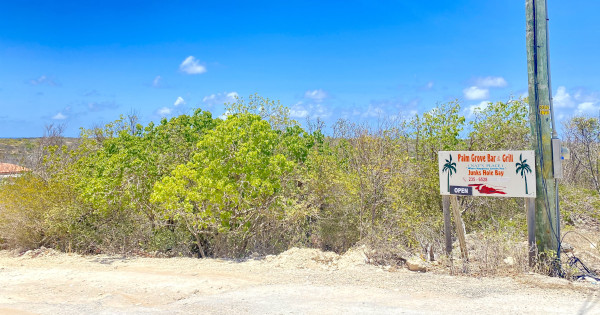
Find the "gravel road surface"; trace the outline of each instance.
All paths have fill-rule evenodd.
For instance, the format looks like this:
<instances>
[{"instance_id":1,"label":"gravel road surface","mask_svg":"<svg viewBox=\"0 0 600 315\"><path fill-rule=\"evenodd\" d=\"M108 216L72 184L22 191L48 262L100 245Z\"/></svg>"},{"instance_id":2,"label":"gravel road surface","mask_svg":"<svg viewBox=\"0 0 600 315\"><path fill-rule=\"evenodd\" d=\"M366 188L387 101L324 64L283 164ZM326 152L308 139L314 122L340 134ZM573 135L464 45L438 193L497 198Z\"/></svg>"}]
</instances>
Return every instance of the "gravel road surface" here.
<instances>
[{"instance_id":1,"label":"gravel road surface","mask_svg":"<svg viewBox=\"0 0 600 315\"><path fill-rule=\"evenodd\" d=\"M417 273L402 269L387 268L365 264L364 254L357 250L341 256L309 249L292 249L279 255L247 260L243 262L213 259L173 258L132 258L112 256L83 256L42 249L19 255L6 251L0 251L0 314L442 314L600 314L599 285L569 282L565 280L530 274L517 277L477 278L436 273Z\"/></svg>"}]
</instances>

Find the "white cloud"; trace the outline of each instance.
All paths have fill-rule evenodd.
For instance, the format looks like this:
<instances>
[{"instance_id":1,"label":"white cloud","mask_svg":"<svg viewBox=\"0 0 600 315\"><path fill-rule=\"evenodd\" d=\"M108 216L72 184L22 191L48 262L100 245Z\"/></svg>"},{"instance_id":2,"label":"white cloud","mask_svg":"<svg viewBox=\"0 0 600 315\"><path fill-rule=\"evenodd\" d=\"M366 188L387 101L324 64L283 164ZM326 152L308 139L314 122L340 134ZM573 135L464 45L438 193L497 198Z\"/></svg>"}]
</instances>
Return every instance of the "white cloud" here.
<instances>
[{"instance_id":1,"label":"white cloud","mask_svg":"<svg viewBox=\"0 0 600 315\"><path fill-rule=\"evenodd\" d=\"M572 96L567 92L566 87L562 86L559 86L556 93L553 97L553 105L557 107L558 108L571 108L575 106L575 103Z\"/></svg>"},{"instance_id":2,"label":"white cloud","mask_svg":"<svg viewBox=\"0 0 600 315\"><path fill-rule=\"evenodd\" d=\"M209 95L210 96L205 96L202 100L202 102L210 106L221 105L223 105L229 103L234 103L236 102L238 97L238 93L236 92L226 92L222 93L218 93Z\"/></svg>"},{"instance_id":3,"label":"white cloud","mask_svg":"<svg viewBox=\"0 0 600 315\"><path fill-rule=\"evenodd\" d=\"M383 118L386 112L382 107L377 105L369 104L368 108L366 110L362 115L362 117L381 118Z\"/></svg>"},{"instance_id":4,"label":"white cloud","mask_svg":"<svg viewBox=\"0 0 600 315\"><path fill-rule=\"evenodd\" d=\"M200 65L198 60L193 56L188 56L180 65L179 67L180 71L184 72L188 74L198 74L205 73L206 71L206 67L202 65Z\"/></svg>"},{"instance_id":5,"label":"white cloud","mask_svg":"<svg viewBox=\"0 0 600 315\"><path fill-rule=\"evenodd\" d=\"M592 115L597 115L600 110L600 97L597 92L589 91L582 88L570 93L567 88L563 86L559 86L553 98L553 105L556 110L565 110L570 111L574 109L575 114Z\"/></svg>"},{"instance_id":6,"label":"white cloud","mask_svg":"<svg viewBox=\"0 0 600 315\"><path fill-rule=\"evenodd\" d=\"M426 89L432 89L434 85L434 82L432 81L428 82L426 85Z\"/></svg>"},{"instance_id":7,"label":"white cloud","mask_svg":"<svg viewBox=\"0 0 600 315\"><path fill-rule=\"evenodd\" d=\"M225 111L223 114L218 117L218 118L222 120L226 120L227 118L231 113L229 111Z\"/></svg>"},{"instance_id":8,"label":"white cloud","mask_svg":"<svg viewBox=\"0 0 600 315\"><path fill-rule=\"evenodd\" d=\"M472 105L468 108L468 112L469 116L470 116L474 115L475 111L479 111L483 110L488 107L490 102L487 100L485 101L483 101L478 104Z\"/></svg>"},{"instance_id":9,"label":"white cloud","mask_svg":"<svg viewBox=\"0 0 600 315\"><path fill-rule=\"evenodd\" d=\"M584 89L580 89L575 92L574 97L576 101L581 102L598 102L600 101L600 97L598 93L597 92L593 92L585 91Z\"/></svg>"},{"instance_id":10,"label":"white cloud","mask_svg":"<svg viewBox=\"0 0 600 315\"><path fill-rule=\"evenodd\" d=\"M489 98L489 90L487 89L483 89L476 86L472 86L463 90L464 95L467 100L480 100L484 99Z\"/></svg>"},{"instance_id":11,"label":"white cloud","mask_svg":"<svg viewBox=\"0 0 600 315\"><path fill-rule=\"evenodd\" d=\"M174 103L173 105L175 106L184 105L186 104L185 100L181 97L178 97Z\"/></svg>"},{"instance_id":12,"label":"white cloud","mask_svg":"<svg viewBox=\"0 0 600 315\"><path fill-rule=\"evenodd\" d=\"M418 98L407 100L396 98L391 99L372 100L365 109L363 106L356 106L353 108L346 109L341 116L345 118L354 117L355 120L358 117L369 120L373 119L394 120L404 117L414 116L417 112L416 108L420 105L420 99Z\"/></svg>"},{"instance_id":13,"label":"white cloud","mask_svg":"<svg viewBox=\"0 0 600 315\"><path fill-rule=\"evenodd\" d=\"M328 97L328 95L325 91L321 89L316 89L318 90L309 90L305 92L304 96L305 98L313 100L319 102L323 101L324 99Z\"/></svg>"},{"instance_id":14,"label":"white cloud","mask_svg":"<svg viewBox=\"0 0 600 315\"><path fill-rule=\"evenodd\" d=\"M508 85L507 84L506 80L502 77L495 77L489 76L482 78L478 78L476 82L476 85L480 87L505 87Z\"/></svg>"},{"instance_id":15,"label":"white cloud","mask_svg":"<svg viewBox=\"0 0 600 315\"><path fill-rule=\"evenodd\" d=\"M157 110L157 114L158 114L163 117L171 114L172 110L173 109L166 107L164 107Z\"/></svg>"},{"instance_id":16,"label":"white cloud","mask_svg":"<svg viewBox=\"0 0 600 315\"><path fill-rule=\"evenodd\" d=\"M63 114L60 112L58 113L52 117L52 119L57 120L64 120L68 117L67 116Z\"/></svg>"},{"instance_id":17,"label":"white cloud","mask_svg":"<svg viewBox=\"0 0 600 315\"><path fill-rule=\"evenodd\" d=\"M327 108L319 104L317 104L310 107L311 114L309 115L313 118L323 118L323 119L328 117L331 116L331 111Z\"/></svg>"},{"instance_id":18,"label":"white cloud","mask_svg":"<svg viewBox=\"0 0 600 315\"><path fill-rule=\"evenodd\" d=\"M290 109L290 117L293 118L305 118L309 115L309 111L302 105L302 102L298 102L297 104L293 105Z\"/></svg>"},{"instance_id":19,"label":"white cloud","mask_svg":"<svg viewBox=\"0 0 600 315\"><path fill-rule=\"evenodd\" d=\"M331 116L331 111L326 107L322 105L317 103L309 104L305 104L301 101L293 105L290 109L290 118L308 118L306 117L314 118L326 118Z\"/></svg>"},{"instance_id":20,"label":"white cloud","mask_svg":"<svg viewBox=\"0 0 600 315\"><path fill-rule=\"evenodd\" d=\"M600 106L596 103L598 102L582 102L584 103L580 103L577 107L577 113L580 114L584 114L597 115L600 110Z\"/></svg>"},{"instance_id":21,"label":"white cloud","mask_svg":"<svg viewBox=\"0 0 600 315\"><path fill-rule=\"evenodd\" d=\"M152 86L156 88L157 88L161 87L161 83L162 77L159 75L157 75L154 79L152 83Z\"/></svg>"}]
</instances>

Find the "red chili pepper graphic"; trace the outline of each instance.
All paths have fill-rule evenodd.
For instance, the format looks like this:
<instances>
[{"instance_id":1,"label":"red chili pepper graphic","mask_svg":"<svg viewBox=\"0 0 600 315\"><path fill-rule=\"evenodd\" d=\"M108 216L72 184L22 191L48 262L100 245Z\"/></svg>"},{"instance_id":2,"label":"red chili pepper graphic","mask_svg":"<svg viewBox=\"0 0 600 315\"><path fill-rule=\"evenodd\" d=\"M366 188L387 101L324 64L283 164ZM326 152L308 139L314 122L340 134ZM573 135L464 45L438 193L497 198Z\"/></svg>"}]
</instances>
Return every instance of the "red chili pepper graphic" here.
<instances>
[{"instance_id":1,"label":"red chili pepper graphic","mask_svg":"<svg viewBox=\"0 0 600 315\"><path fill-rule=\"evenodd\" d=\"M476 187L474 188L481 194L506 194L506 193L499 189L497 189L487 186L483 184L469 184L468 186Z\"/></svg>"}]
</instances>

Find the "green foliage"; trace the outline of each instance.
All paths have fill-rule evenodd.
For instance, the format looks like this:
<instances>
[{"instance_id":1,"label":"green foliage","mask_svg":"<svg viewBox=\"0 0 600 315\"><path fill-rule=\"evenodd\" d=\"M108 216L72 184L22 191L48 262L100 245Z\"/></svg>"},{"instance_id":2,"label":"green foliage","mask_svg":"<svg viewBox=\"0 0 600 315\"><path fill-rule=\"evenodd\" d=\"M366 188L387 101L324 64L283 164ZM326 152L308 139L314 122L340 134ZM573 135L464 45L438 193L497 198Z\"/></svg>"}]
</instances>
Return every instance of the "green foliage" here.
<instances>
[{"instance_id":1,"label":"green foliage","mask_svg":"<svg viewBox=\"0 0 600 315\"><path fill-rule=\"evenodd\" d=\"M360 243L389 252L385 257L398 257L404 251L441 251L443 239L437 151L446 150L514 150L530 148L526 106L522 101L500 102L475 110L469 123L457 101L446 103L412 119L382 122L377 127L340 120L326 137L320 127L309 133L289 117L287 109L277 102L254 95L228 105L228 114L218 120L200 110L142 127L131 114L101 128L84 130L76 146L63 145L58 141L45 141L43 164L28 176L6 181L0 190L0 241L13 247L49 246L86 253L156 251L174 255L186 255L238 257L252 253L277 253L297 244L342 252ZM597 173L598 160L585 158L597 155L597 122L591 119L573 120L571 129L579 164L569 164L572 182L562 187L569 202L565 206L573 221L579 220L577 209L592 211L597 205L593 180L580 170ZM524 233L523 200L496 198L460 198L467 232L482 231L499 239L499 235ZM445 174L449 177L455 172L454 156L446 161ZM533 162L520 160L520 175L525 177Z\"/></svg>"},{"instance_id":2,"label":"green foliage","mask_svg":"<svg viewBox=\"0 0 600 315\"><path fill-rule=\"evenodd\" d=\"M425 113L421 116L417 116L412 120L411 124L415 141L415 156L417 160L422 160L429 159L433 162L437 161L437 152L441 151L458 150L463 148L460 137L460 133L464 128L466 118L460 114L461 109L458 101L442 104Z\"/></svg>"},{"instance_id":3,"label":"green foliage","mask_svg":"<svg viewBox=\"0 0 600 315\"><path fill-rule=\"evenodd\" d=\"M212 129L217 123L208 112L197 110L192 116L182 115L168 121L164 120L157 126L151 124L144 128L135 122L135 117L124 117L101 128L83 131L80 146L69 154L65 154L65 148L49 147L49 154L45 159L47 168L52 175L67 183L76 191L80 209L85 209L85 215L73 214L80 216L77 229L83 236L79 247L88 247L108 251L123 251L123 248L149 248L156 245L155 234L164 236L166 223L157 217L157 206L149 201L155 182L171 172L178 164L187 162L195 149L195 144L202 136L205 130Z\"/></svg>"},{"instance_id":4,"label":"green foliage","mask_svg":"<svg viewBox=\"0 0 600 315\"><path fill-rule=\"evenodd\" d=\"M527 150L531 149L529 122L528 119L528 105L524 100L520 99L507 102L488 103L487 107L477 108L473 111L474 120L470 122L471 131L469 134L469 150Z\"/></svg>"},{"instance_id":5,"label":"green foliage","mask_svg":"<svg viewBox=\"0 0 600 315\"><path fill-rule=\"evenodd\" d=\"M504 102L489 103L484 107L476 108L473 112L474 118L469 124L470 129L468 143L468 150L528 150L532 148L528 116L528 106L523 99ZM518 222L523 222L523 200L511 198L506 199L490 198L464 198L461 205L469 210L464 213L465 224L474 230L499 231ZM521 169L525 180L527 170L534 161L520 161L526 163ZM519 228L525 228L522 223Z\"/></svg>"},{"instance_id":6,"label":"green foliage","mask_svg":"<svg viewBox=\"0 0 600 315\"><path fill-rule=\"evenodd\" d=\"M242 113L229 115L226 120L210 131L197 143L198 150L190 162L178 166L172 173L156 184L153 199L164 206L163 216L183 221L188 229L196 239L201 255L206 256L202 245L209 238L217 234L235 233L243 243L261 227L256 224L265 217L276 217L285 218L285 205L281 201L280 195L296 164L293 159L289 159L277 149L283 137L284 143L292 144L290 152L296 154L290 158L300 159L298 147L302 140L298 132L287 132L283 134L271 128L269 122L254 114ZM241 251L247 249L242 244Z\"/></svg>"},{"instance_id":7,"label":"green foliage","mask_svg":"<svg viewBox=\"0 0 600 315\"><path fill-rule=\"evenodd\" d=\"M563 222L570 225L596 225L600 220L600 194L594 189L587 188L567 183L559 186L559 193L561 197L561 213Z\"/></svg>"},{"instance_id":8,"label":"green foliage","mask_svg":"<svg viewBox=\"0 0 600 315\"><path fill-rule=\"evenodd\" d=\"M271 100L255 94L256 95L250 95L247 100L237 97L235 103L226 104L226 115L245 114L254 114L269 122L273 129L279 130L283 130L287 127L297 124L289 118L289 109L283 105L278 101Z\"/></svg>"},{"instance_id":9,"label":"green foliage","mask_svg":"<svg viewBox=\"0 0 600 315\"><path fill-rule=\"evenodd\" d=\"M597 117L575 116L564 123L564 131L565 135L564 140L565 144L570 150L571 159L564 162L564 170L565 178L567 182L584 188L593 189L600 193L600 121Z\"/></svg>"}]
</instances>

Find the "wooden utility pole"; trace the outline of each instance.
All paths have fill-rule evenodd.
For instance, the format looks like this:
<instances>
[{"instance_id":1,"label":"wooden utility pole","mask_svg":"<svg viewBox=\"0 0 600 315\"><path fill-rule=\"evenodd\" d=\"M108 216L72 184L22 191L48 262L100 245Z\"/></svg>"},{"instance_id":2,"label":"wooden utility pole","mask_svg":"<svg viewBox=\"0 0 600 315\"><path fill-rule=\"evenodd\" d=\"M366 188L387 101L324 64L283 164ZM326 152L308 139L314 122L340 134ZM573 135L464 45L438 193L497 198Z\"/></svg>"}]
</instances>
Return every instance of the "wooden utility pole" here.
<instances>
[{"instance_id":1,"label":"wooden utility pole","mask_svg":"<svg viewBox=\"0 0 600 315\"><path fill-rule=\"evenodd\" d=\"M547 11L546 0L526 0L526 28L529 96L530 121L535 153L536 180L537 196L535 202L535 218L536 226L535 230L537 247L539 251L551 250L558 252L559 225L557 220L556 195L556 182L553 169L552 144L553 130L551 129L552 117L549 62L548 50L547 17Z\"/></svg>"}]
</instances>

